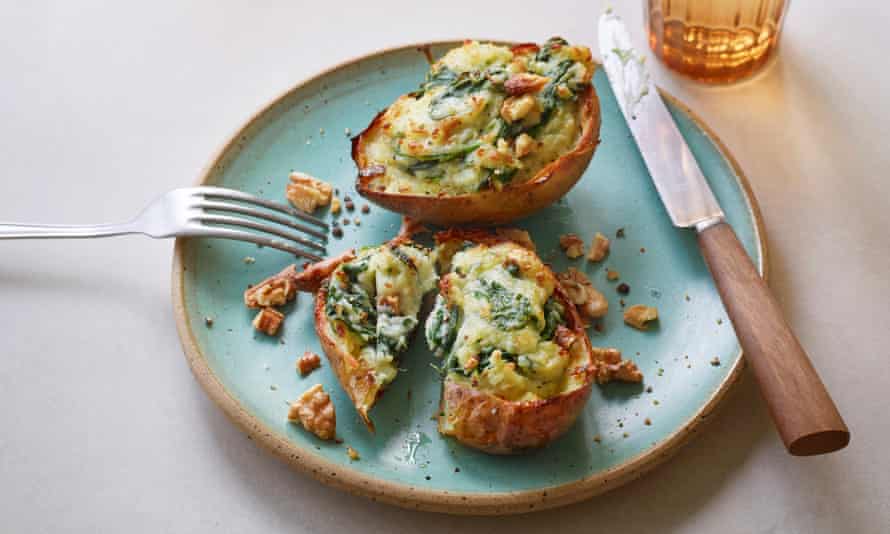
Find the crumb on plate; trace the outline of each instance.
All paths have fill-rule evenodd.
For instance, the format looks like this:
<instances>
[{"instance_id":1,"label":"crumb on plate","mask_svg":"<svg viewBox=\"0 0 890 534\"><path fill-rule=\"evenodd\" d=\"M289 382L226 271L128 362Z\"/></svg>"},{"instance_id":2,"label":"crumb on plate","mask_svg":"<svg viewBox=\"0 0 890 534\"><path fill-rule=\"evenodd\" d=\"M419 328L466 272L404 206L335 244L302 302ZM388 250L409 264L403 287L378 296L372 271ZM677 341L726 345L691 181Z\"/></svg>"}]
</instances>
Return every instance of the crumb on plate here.
<instances>
[{"instance_id":1,"label":"crumb on plate","mask_svg":"<svg viewBox=\"0 0 890 534\"><path fill-rule=\"evenodd\" d=\"M574 268L570 267L566 272L557 274L557 277L570 299L577 307L583 319L596 319L604 317L608 311L608 302L602 293L596 289L584 273Z\"/></svg>"},{"instance_id":2,"label":"crumb on plate","mask_svg":"<svg viewBox=\"0 0 890 534\"><path fill-rule=\"evenodd\" d=\"M333 187L325 182L304 173L294 171L290 175L290 182L286 187L286 197L291 204L298 209L306 213L313 213L318 207L328 205L331 201L333 191Z\"/></svg>"},{"instance_id":3,"label":"crumb on plate","mask_svg":"<svg viewBox=\"0 0 890 534\"><path fill-rule=\"evenodd\" d=\"M587 261L597 262L602 261L609 252L610 246L610 242L608 238L598 231L594 237L589 251L587 257Z\"/></svg>"},{"instance_id":4,"label":"crumb on plate","mask_svg":"<svg viewBox=\"0 0 890 534\"><path fill-rule=\"evenodd\" d=\"M643 381L643 374L632 360L623 359L620 350L613 348L607 348L593 347L592 351L594 371L597 383L604 384L615 380L624 382L639 383Z\"/></svg>"},{"instance_id":5,"label":"crumb on plate","mask_svg":"<svg viewBox=\"0 0 890 534\"><path fill-rule=\"evenodd\" d=\"M325 392L321 384L316 384L307 390L295 401L290 406L287 417L288 421L299 424L323 440L330 440L335 437L336 427L336 418L334 406L327 392Z\"/></svg>"},{"instance_id":6,"label":"crumb on plate","mask_svg":"<svg viewBox=\"0 0 890 534\"><path fill-rule=\"evenodd\" d=\"M624 311L624 322L630 326L640 330L647 330L650 322L654 321L658 319L658 313L657 308L640 304L636 304L631 306Z\"/></svg>"},{"instance_id":7,"label":"crumb on plate","mask_svg":"<svg viewBox=\"0 0 890 534\"><path fill-rule=\"evenodd\" d=\"M563 251L564 250L567 257L571 259L575 259L584 255L584 243L578 235L573 233L568 233L560 236L559 239L559 244Z\"/></svg>"},{"instance_id":8,"label":"crumb on plate","mask_svg":"<svg viewBox=\"0 0 890 534\"><path fill-rule=\"evenodd\" d=\"M318 354L308 350L296 361L296 366L302 376L306 376L321 365L321 360Z\"/></svg>"},{"instance_id":9,"label":"crumb on plate","mask_svg":"<svg viewBox=\"0 0 890 534\"><path fill-rule=\"evenodd\" d=\"M277 334L284 319L284 315L280 312L272 308L263 307L255 317L252 323L255 329L268 335L273 336Z\"/></svg>"}]
</instances>

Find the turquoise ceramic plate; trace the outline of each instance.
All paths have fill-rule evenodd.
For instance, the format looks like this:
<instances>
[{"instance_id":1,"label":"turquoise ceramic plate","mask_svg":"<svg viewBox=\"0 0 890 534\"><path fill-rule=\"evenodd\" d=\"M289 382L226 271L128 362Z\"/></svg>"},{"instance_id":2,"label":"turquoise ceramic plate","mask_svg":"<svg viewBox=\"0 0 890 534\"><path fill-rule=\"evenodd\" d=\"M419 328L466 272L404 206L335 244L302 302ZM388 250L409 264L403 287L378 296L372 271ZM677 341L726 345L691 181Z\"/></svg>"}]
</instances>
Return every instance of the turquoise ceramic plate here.
<instances>
[{"instance_id":1,"label":"turquoise ceramic plate","mask_svg":"<svg viewBox=\"0 0 890 534\"><path fill-rule=\"evenodd\" d=\"M201 239L177 240L173 277L175 312L185 352L200 383L236 424L283 459L320 480L358 494L409 507L458 513L509 513L562 505L599 493L639 476L670 454L714 408L737 377L742 365L739 347L691 232L673 229L617 107L603 71L594 77L602 108L602 142L583 178L561 202L516 225L530 231L543 258L560 271L571 264L585 271L609 298L611 309L602 332L590 331L594 345L617 347L638 363L646 376L643 387L621 384L596 387L582 416L567 435L540 452L513 457L491 457L439 436L434 426L440 387L420 335L401 365L406 369L372 411L378 434L368 433L327 365L304 379L295 371L294 362L305 349L322 352L312 326L312 299L304 294L290 308L280 337L270 338L253 332L250 313L241 302L244 288L294 261L284 253L243 243ZM419 84L429 66L421 48L413 46L378 53L344 64L295 87L258 114L228 143L204 173L200 183L231 187L281 202L289 171L299 169L329 181L363 205L352 189L356 172L350 157L350 135L361 131L377 111ZM739 170L713 135L682 106L669 98L672 113L746 249L763 272L765 250L756 204ZM324 443L286 421L287 402L318 381L331 393L338 417L337 432L343 444ZM344 227L345 237L331 240L328 253L389 240L400 225L398 216L373 206L369 214L349 213L362 222ZM601 264L567 260L558 248L558 235L573 231L588 241L596 230L613 237L623 227L625 238L613 239L612 254ZM632 290L624 301L658 306L661 319L652 331L640 332L623 325L616 284L605 280L605 267L617 270ZM430 46L435 58L459 43L441 43ZM360 452L361 460L349 461L346 445Z\"/></svg>"}]
</instances>

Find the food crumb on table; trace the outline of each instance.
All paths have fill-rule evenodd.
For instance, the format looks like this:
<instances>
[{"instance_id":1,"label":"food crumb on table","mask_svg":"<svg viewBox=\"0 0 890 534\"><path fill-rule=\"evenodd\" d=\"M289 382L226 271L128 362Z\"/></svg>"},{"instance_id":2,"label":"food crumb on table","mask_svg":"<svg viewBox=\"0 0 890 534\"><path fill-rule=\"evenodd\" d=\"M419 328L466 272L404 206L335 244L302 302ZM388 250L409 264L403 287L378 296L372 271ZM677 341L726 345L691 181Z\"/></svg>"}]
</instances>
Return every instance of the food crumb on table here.
<instances>
[{"instance_id":1,"label":"food crumb on table","mask_svg":"<svg viewBox=\"0 0 890 534\"><path fill-rule=\"evenodd\" d=\"M256 260L254 257L250 256L246 256L243 258L243 262L246 264L253 264L257 261Z\"/></svg>"},{"instance_id":2,"label":"food crumb on table","mask_svg":"<svg viewBox=\"0 0 890 534\"><path fill-rule=\"evenodd\" d=\"M206 327L211 329L214 323L214 319L213 318L209 316L205 316L204 321Z\"/></svg>"},{"instance_id":3,"label":"food crumb on table","mask_svg":"<svg viewBox=\"0 0 890 534\"><path fill-rule=\"evenodd\" d=\"M720 366L721 364L720 358L715 356L715 357L711 359L710 364L713 366Z\"/></svg>"},{"instance_id":4,"label":"food crumb on table","mask_svg":"<svg viewBox=\"0 0 890 534\"><path fill-rule=\"evenodd\" d=\"M361 458L358 452L350 446L347 446L346 451L346 452L348 456L351 461L357 461Z\"/></svg>"},{"instance_id":5,"label":"food crumb on table","mask_svg":"<svg viewBox=\"0 0 890 534\"><path fill-rule=\"evenodd\" d=\"M615 281L619 279L620 275L620 273L616 270L608 269L607 267L606 272L606 276L607 280L611 281Z\"/></svg>"}]
</instances>

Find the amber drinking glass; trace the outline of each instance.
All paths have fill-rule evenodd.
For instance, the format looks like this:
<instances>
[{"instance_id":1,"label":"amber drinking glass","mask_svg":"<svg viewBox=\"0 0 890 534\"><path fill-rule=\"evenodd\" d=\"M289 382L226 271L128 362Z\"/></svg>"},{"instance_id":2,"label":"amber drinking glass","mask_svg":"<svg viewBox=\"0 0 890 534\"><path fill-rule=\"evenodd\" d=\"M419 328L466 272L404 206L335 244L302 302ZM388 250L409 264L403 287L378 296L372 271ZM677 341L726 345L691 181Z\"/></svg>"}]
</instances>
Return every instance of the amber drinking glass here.
<instances>
[{"instance_id":1,"label":"amber drinking glass","mask_svg":"<svg viewBox=\"0 0 890 534\"><path fill-rule=\"evenodd\" d=\"M713 84L728 83L751 76L766 64L775 53L789 0L644 0L644 4L649 44L653 52L669 67L696 80Z\"/></svg>"}]
</instances>

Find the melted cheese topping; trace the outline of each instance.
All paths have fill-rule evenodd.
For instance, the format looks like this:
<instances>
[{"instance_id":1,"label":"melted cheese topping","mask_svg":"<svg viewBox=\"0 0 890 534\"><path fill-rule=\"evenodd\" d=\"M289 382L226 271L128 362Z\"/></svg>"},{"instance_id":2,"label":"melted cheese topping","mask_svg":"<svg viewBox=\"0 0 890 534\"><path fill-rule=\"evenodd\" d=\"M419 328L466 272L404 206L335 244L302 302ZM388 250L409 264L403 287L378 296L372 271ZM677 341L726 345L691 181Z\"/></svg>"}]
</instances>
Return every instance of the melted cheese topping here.
<instances>
[{"instance_id":1,"label":"melted cheese topping","mask_svg":"<svg viewBox=\"0 0 890 534\"><path fill-rule=\"evenodd\" d=\"M546 334L546 308L556 283L553 275L534 253L513 243L502 243L491 247L478 244L456 252L450 259L450 272L444 276L444 293L440 295L426 326L428 342L446 360L445 367L451 379L471 382L473 386L511 401L520 401L548 398L578 386L568 371L575 362L574 356L554 342L552 333ZM454 251L454 242L438 248L440 262ZM452 341L445 341L449 327L456 330Z\"/></svg>"},{"instance_id":2,"label":"melted cheese topping","mask_svg":"<svg viewBox=\"0 0 890 534\"><path fill-rule=\"evenodd\" d=\"M395 194L456 195L487 189L499 190L508 184L526 182L545 166L574 147L581 133L580 111L577 96L580 90L589 85L594 68L589 49L554 38L537 49L525 47L517 50L473 41L450 51L432 67L420 91L400 97L384 114L379 125L364 145L369 167L379 165L386 169L385 174L375 179L373 187ZM512 77L533 74L542 82L526 95L509 97L505 86ZM516 149L519 136L529 136L522 139L523 148Z\"/></svg>"},{"instance_id":3,"label":"melted cheese topping","mask_svg":"<svg viewBox=\"0 0 890 534\"><path fill-rule=\"evenodd\" d=\"M392 246L388 244L362 250L355 259L339 266L332 275L328 288L326 312L329 318L329 334L343 342L349 353L374 370L377 383L385 385L392 381L397 373L396 359L407 347L408 339L418 323L417 317L425 294L436 287L437 278L427 249L406 244ZM338 323L343 326L343 337L336 334Z\"/></svg>"}]
</instances>

